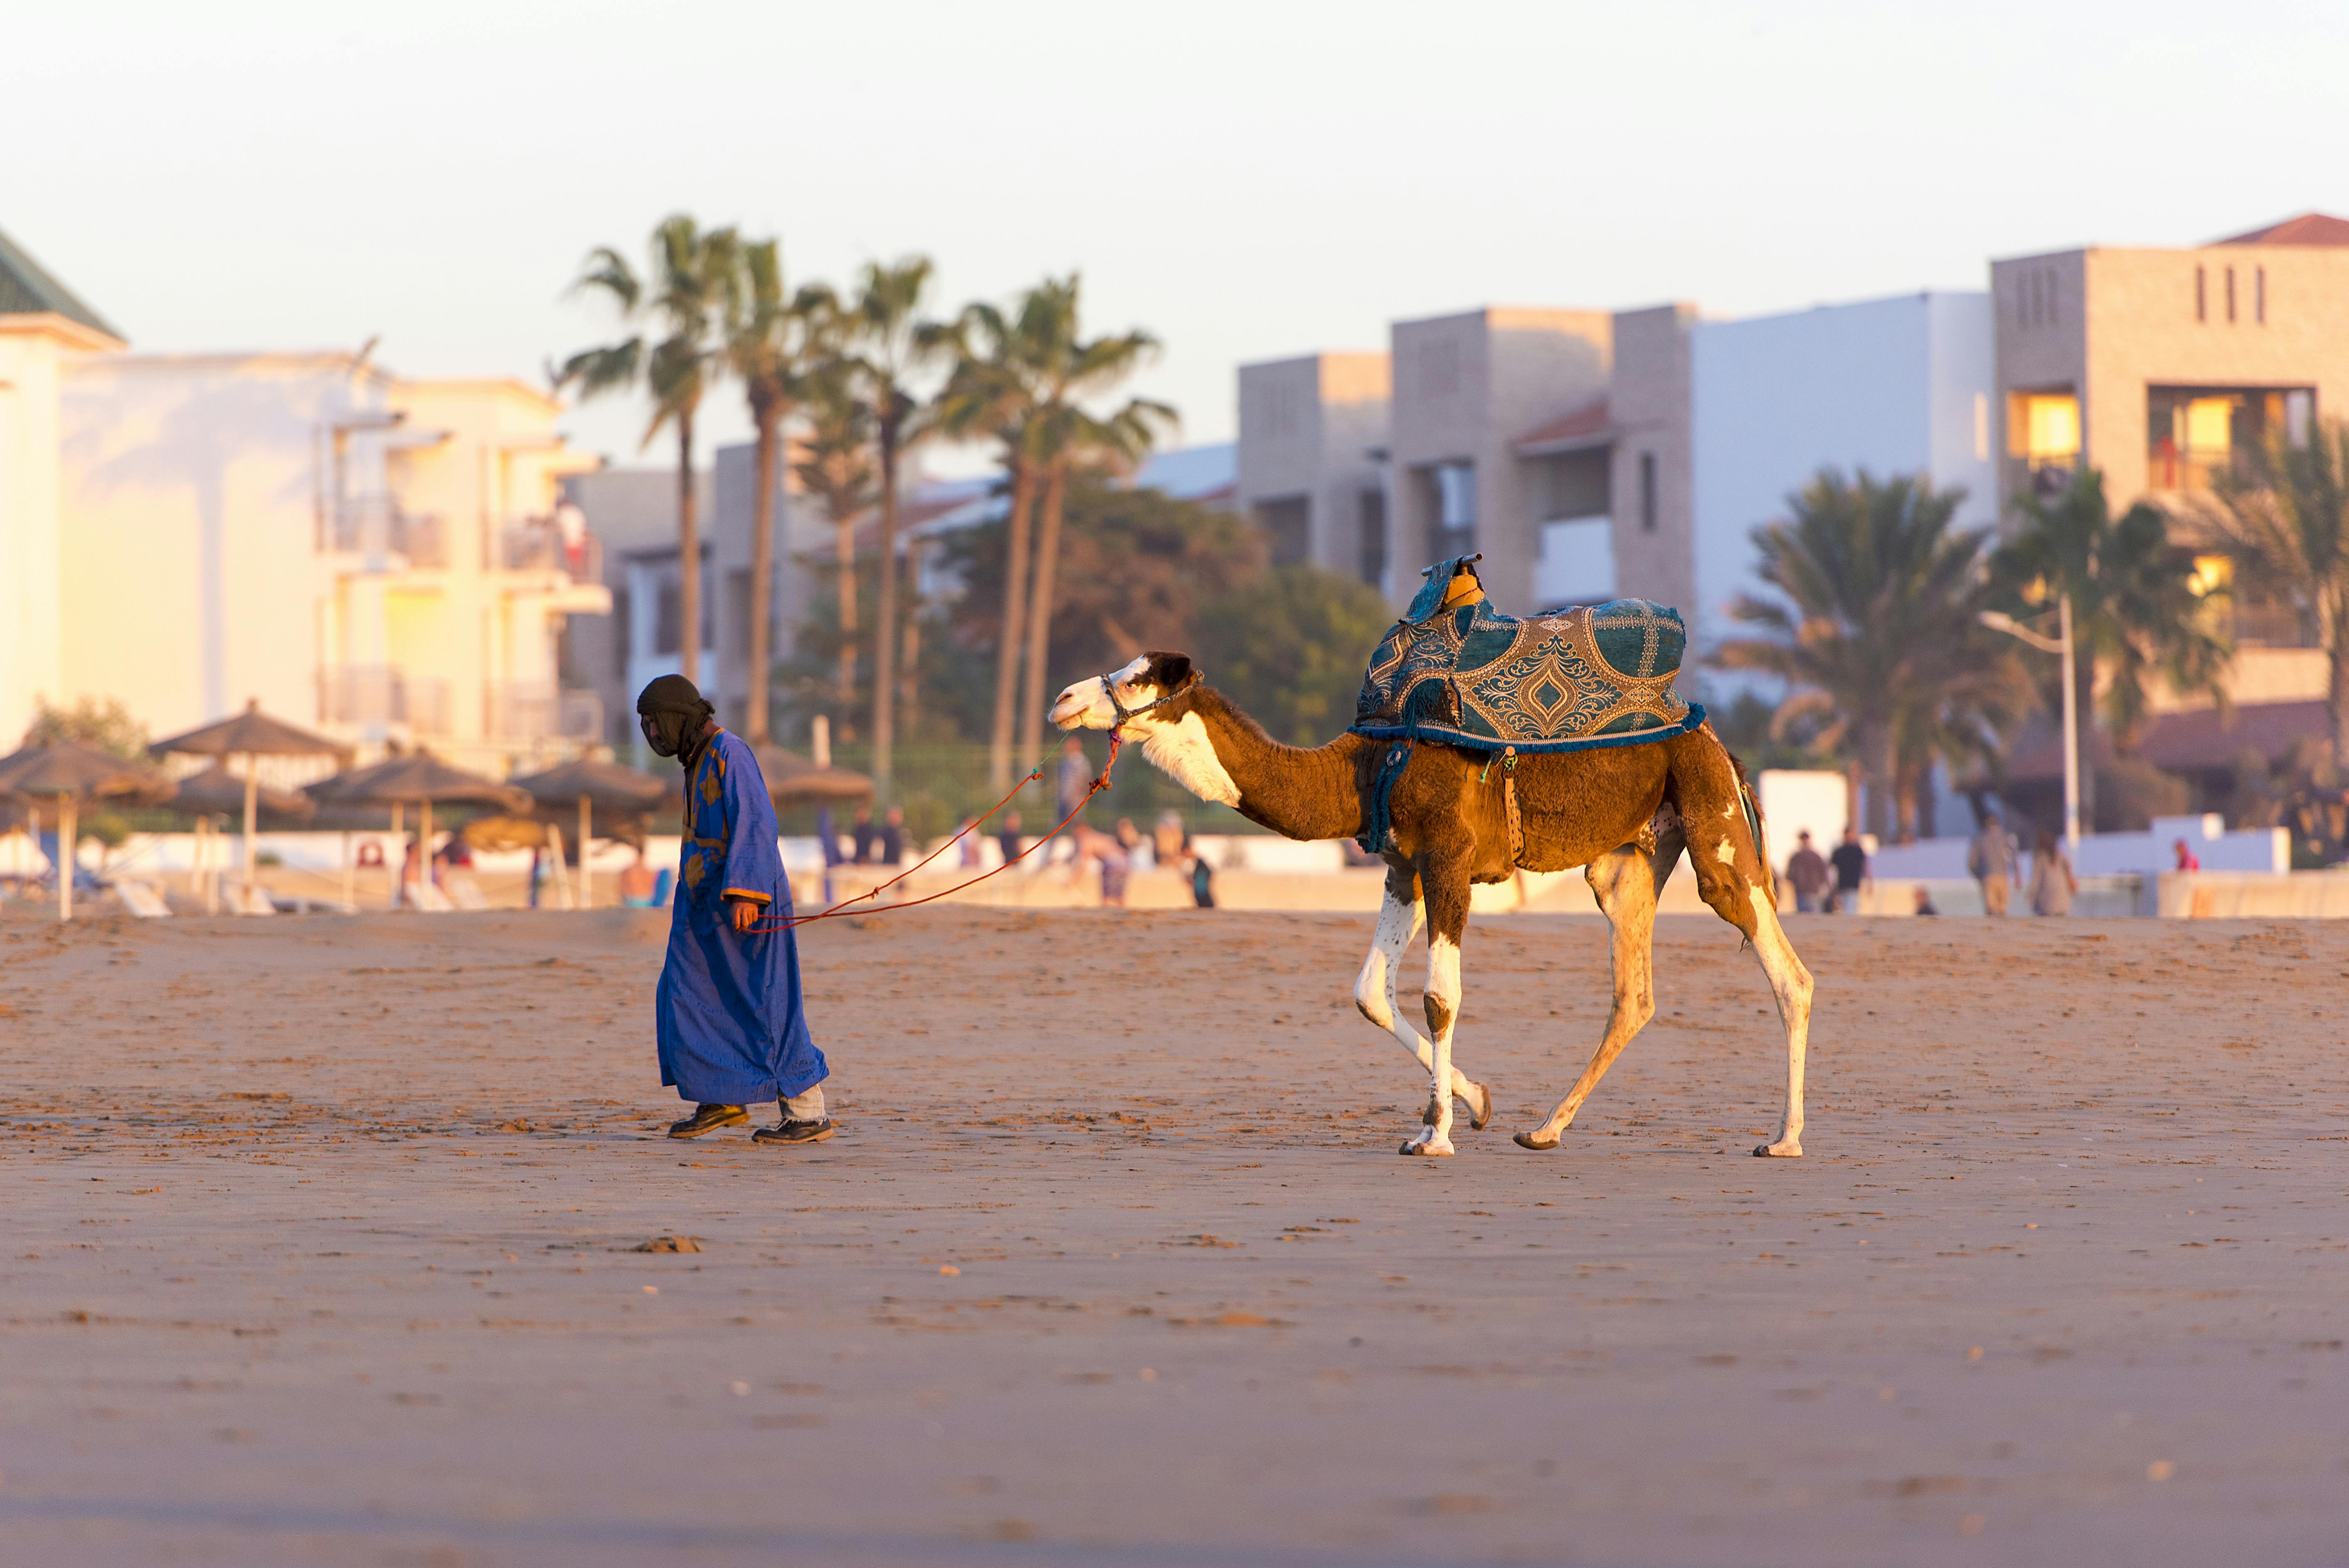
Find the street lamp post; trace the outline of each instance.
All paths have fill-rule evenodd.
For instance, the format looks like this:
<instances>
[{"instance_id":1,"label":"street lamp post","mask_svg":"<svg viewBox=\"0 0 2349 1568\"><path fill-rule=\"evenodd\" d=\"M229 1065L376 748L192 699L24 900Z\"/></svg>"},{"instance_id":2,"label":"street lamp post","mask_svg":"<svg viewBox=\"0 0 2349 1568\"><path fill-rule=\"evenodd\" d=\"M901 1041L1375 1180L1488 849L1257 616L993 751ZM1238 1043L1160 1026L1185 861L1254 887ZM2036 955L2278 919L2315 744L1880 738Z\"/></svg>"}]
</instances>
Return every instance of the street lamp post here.
<instances>
[{"instance_id":1,"label":"street lamp post","mask_svg":"<svg viewBox=\"0 0 2349 1568\"><path fill-rule=\"evenodd\" d=\"M2060 654L2062 660L2063 733L2064 778L2064 833L2068 849L2076 864L2079 838L2079 762L2073 620L2068 595L2058 595L2059 637L2052 640L2018 624L2012 617L1992 610L1981 613L1980 621L1989 628L2007 633L2044 651Z\"/></svg>"}]
</instances>

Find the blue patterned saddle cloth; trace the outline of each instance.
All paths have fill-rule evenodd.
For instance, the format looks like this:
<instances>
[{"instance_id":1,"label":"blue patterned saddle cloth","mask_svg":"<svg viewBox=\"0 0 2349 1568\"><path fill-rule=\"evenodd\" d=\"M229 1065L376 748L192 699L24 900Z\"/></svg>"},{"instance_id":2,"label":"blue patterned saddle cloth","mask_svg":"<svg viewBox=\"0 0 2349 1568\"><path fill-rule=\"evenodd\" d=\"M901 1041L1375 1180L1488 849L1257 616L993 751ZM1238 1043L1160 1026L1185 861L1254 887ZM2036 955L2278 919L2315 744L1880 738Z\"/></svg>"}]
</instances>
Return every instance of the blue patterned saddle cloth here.
<instances>
[{"instance_id":1,"label":"blue patterned saddle cloth","mask_svg":"<svg viewBox=\"0 0 2349 1568\"><path fill-rule=\"evenodd\" d=\"M1445 610L1441 602L1456 569L1474 569L1466 556L1432 568L1428 583L1378 649L1365 675L1351 731L1372 738L1423 740L1485 752L1548 753L1653 742L1692 731L1703 722L1703 708L1682 700L1672 688L1687 639L1678 611L1638 598L1545 612L1523 619L1501 615L1484 600Z\"/></svg>"}]
</instances>

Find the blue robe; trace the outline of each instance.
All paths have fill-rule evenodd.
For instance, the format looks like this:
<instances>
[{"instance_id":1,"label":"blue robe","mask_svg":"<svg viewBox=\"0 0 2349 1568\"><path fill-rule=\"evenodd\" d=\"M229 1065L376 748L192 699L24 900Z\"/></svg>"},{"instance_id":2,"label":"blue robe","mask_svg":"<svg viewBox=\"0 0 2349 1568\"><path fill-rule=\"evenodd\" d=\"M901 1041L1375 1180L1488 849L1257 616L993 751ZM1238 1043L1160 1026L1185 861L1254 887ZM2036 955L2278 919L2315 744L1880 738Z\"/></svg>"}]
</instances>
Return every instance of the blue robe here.
<instances>
[{"instance_id":1,"label":"blue robe","mask_svg":"<svg viewBox=\"0 0 2349 1568\"><path fill-rule=\"evenodd\" d=\"M762 904L761 925L791 916L791 893L780 856L776 819L757 761L746 742L723 730L705 745L686 787L686 815L670 939L657 996L658 1054L664 1083L692 1102L748 1105L801 1094L828 1077L828 1065L810 1037L804 1016L794 933L787 929L740 935L731 929L729 893Z\"/></svg>"}]
</instances>

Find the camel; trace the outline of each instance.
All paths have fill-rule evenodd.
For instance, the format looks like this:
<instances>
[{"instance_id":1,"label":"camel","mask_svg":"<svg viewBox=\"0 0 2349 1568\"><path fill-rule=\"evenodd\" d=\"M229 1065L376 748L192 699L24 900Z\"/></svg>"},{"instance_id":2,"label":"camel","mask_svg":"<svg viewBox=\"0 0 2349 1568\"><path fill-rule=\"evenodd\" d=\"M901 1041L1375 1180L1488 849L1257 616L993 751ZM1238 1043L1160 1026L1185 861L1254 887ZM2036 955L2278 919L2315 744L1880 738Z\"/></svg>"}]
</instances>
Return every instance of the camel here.
<instances>
[{"instance_id":1,"label":"camel","mask_svg":"<svg viewBox=\"0 0 2349 1568\"><path fill-rule=\"evenodd\" d=\"M1744 771L1707 725L1649 743L1519 756L1514 774L1523 848L1514 856L1503 775L1491 756L1437 743L1378 740L1350 732L1315 749L1283 745L1205 680L1183 652L1150 651L1115 671L1073 682L1058 697L1051 717L1061 730L1093 729L1140 741L1146 759L1192 792L1294 840L1331 840L1362 833L1366 794L1391 748L1407 744L1412 753L1392 789L1385 890L1373 945L1355 982L1354 1002L1366 1019L1398 1040L1430 1074L1430 1098L1420 1130L1400 1147L1407 1157L1452 1156L1454 1099L1470 1106L1470 1128L1482 1130L1494 1116L1493 1095L1454 1064L1454 1036L1462 992L1460 959L1473 883L1509 881L1517 868L1557 871L1580 865L1611 929L1612 1007L1604 1034L1578 1079L1542 1125L1513 1139L1527 1150L1551 1150L1615 1059L1653 1014L1652 930L1658 894L1686 847L1704 901L1754 947L1776 1002L1789 1052L1785 1097L1777 1139L1753 1149L1756 1157L1800 1157L1807 1029L1813 982L1776 919L1775 881L1749 821ZM1423 920L1429 931L1424 1037L1396 1008L1397 967Z\"/></svg>"}]
</instances>

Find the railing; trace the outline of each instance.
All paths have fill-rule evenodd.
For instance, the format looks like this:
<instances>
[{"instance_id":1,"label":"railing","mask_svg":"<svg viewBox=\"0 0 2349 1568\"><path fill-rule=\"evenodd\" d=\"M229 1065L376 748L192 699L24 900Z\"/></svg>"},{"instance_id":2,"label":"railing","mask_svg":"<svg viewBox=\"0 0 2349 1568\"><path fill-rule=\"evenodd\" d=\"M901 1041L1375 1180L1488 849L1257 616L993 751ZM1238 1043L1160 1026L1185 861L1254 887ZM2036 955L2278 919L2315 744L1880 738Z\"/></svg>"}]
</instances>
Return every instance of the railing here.
<instances>
[{"instance_id":1,"label":"railing","mask_svg":"<svg viewBox=\"0 0 2349 1568\"><path fill-rule=\"evenodd\" d=\"M601 542L594 534L584 531L566 540L553 517L532 517L507 525L499 533L497 566L511 571L562 571L576 582L600 582L604 579Z\"/></svg>"},{"instance_id":2,"label":"railing","mask_svg":"<svg viewBox=\"0 0 2349 1568\"><path fill-rule=\"evenodd\" d=\"M485 733L498 742L566 740L590 742L600 742L604 735L604 711L600 697L593 691L558 689L551 682L492 682L484 687Z\"/></svg>"},{"instance_id":3,"label":"railing","mask_svg":"<svg viewBox=\"0 0 2349 1568\"><path fill-rule=\"evenodd\" d=\"M404 724L414 735L444 736L450 732L448 685L443 680L412 678L395 665L356 665L326 668L319 675L319 722L368 729Z\"/></svg>"},{"instance_id":4,"label":"railing","mask_svg":"<svg viewBox=\"0 0 2349 1568\"><path fill-rule=\"evenodd\" d=\"M447 533L442 517L435 514L415 514L407 513L388 497L347 500L336 504L331 521L331 547L335 552L373 557L401 556L411 567L444 568L448 566Z\"/></svg>"}]
</instances>

